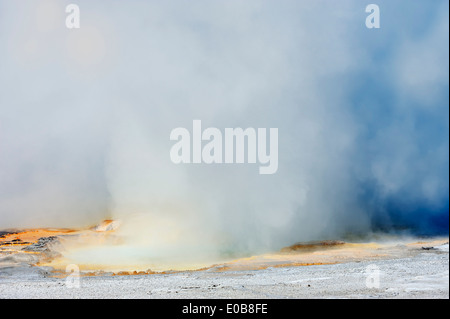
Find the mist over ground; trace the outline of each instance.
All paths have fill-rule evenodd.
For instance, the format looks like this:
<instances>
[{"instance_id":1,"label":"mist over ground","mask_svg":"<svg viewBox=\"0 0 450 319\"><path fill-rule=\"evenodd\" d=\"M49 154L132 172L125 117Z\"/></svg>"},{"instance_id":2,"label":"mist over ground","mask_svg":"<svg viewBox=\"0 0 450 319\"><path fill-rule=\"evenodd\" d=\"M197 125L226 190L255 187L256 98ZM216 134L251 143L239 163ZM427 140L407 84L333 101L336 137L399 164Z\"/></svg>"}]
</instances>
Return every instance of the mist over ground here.
<instances>
[{"instance_id":1,"label":"mist over ground","mask_svg":"<svg viewBox=\"0 0 450 319\"><path fill-rule=\"evenodd\" d=\"M255 251L282 247L299 241L334 238L350 233L363 234L378 230L405 229L416 234L448 233L449 199L449 1L377 1L381 11L381 29L366 29L365 1L350 1L204 1L76 1L81 10L81 29L65 28L65 7L70 1L0 1L0 228L22 227L83 227L107 219L121 219L123 237L152 251L184 249L194 254L197 250L238 249ZM201 119L203 127L279 128L279 169L275 175L259 175L257 165L174 165L170 160L170 130L179 127L192 128L192 120Z\"/></svg>"}]
</instances>

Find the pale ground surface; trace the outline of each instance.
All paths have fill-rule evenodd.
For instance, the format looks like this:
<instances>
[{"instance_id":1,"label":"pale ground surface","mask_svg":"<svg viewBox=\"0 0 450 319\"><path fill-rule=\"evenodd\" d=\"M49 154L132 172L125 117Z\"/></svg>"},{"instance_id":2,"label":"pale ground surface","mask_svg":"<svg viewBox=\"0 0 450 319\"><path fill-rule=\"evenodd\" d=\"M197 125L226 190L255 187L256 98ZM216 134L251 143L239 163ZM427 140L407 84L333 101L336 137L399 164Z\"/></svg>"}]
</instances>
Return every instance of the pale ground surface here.
<instances>
[{"instance_id":1,"label":"pale ground surface","mask_svg":"<svg viewBox=\"0 0 450 319\"><path fill-rule=\"evenodd\" d=\"M254 298L449 298L449 253L448 238L436 238L419 241L411 238L394 241L359 244L342 243L329 247L322 244L285 250L281 252L237 260L199 271L189 271L170 273L114 276L110 272L100 276L82 276L79 280L80 288L69 288L67 278L62 278L49 267L31 266L43 257L53 258L50 245L42 240L29 252L12 252L14 245L2 246L0 241L0 298ZM379 269L379 288L367 288L367 280L375 276ZM31 242L36 243L36 238L25 237ZM368 276L371 269L375 270Z\"/></svg>"}]
</instances>

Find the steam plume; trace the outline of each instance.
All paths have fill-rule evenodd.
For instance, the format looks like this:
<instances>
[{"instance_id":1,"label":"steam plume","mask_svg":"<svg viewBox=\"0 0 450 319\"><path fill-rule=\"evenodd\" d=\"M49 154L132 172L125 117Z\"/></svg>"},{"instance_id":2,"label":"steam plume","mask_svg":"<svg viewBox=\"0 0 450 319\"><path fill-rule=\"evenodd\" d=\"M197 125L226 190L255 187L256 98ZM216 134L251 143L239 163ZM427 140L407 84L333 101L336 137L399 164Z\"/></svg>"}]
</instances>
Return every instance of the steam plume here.
<instances>
[{"instance_id":1,"label":"steam plume","mask_svg":"<svg viewBox=\"0 0 450 319\"><path fill-rule=\"evenodd\" d=\"M382 11L382 29L365 29L365 8L361 1L205 1L95 2L80 0L81 29L65 29L64 1L0 1L0 228L41 226L76 227L91 224L105 218L122 219L121 235L150 254L238 250L251 251L277 248L303 240L338 237L348 232L364 233L381 228L404 227L420 233L448 232L449 170L448 1L377 1ZM204 127L279 127L279 170L274 176L260 176L253 165L174 165L169 159L171 129L178 127L191 127L193 119L201 119Z\"/></svg>"}]
</instances>

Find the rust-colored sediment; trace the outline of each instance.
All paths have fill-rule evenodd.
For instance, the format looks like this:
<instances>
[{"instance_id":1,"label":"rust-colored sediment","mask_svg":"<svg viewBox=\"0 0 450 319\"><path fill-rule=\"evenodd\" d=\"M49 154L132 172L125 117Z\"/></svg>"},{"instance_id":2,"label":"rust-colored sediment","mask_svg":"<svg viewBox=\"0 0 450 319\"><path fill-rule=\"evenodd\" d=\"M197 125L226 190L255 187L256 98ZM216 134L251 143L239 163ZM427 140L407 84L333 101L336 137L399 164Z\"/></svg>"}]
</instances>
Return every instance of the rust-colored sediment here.
<instances>
[{"instance_id":1,"label":"rust-colored sediment","mask_svg":"<svg viewBox=\"0 0 450 319\"><path fill-rule=\"evenodd\" d=\"M298 243L284 248L277 252L244 258L234 260L196 269L156 271L149 269L140 271L137 266L135 270L109 271L107 265L98 265L94 267L85 265L79 265L83 277L108 275L115 276L135 276L159 274L170 274L184 272L197 272L206 271L217 272L263 270L270 268L298 267L324 265L328 265L340 263L391 257L398 255L398 244L383 244L371 242L367 243L348 243L341 241L322 241L320 242L312 242ZM55 236L72 235L79 234L83 239L93 231L107 234L114 231L117 227L114 220L106 220L97 226L82 230L60 229L31 229L6 232L0 232L0 253L9 254L19 253L28 254L36 254L41 262L45 262L47 266L55 267L52 272L51 277L60 278L66 278L71 273L66 273L64 264L56 266L53 255L48 256L38 251L30 251L24 248L33 244L38 243L40 238L46 238ZM412 251L418 251L423 247L429 247L441 245L448 242L448 238L441 239L437 238L423 241L403 240L401 245ZM40 265L39 261L34 265ZM133 269L132 265L127 269ZM402 254L406 253L402 249Z\"/></svg>"},{"instance_id":2,"label":"rust-colored sediment","mask_svg":"<svg viewBox=\"0 0 450 319\"><path fill-rule=\"evenodd\" d=\"M22 230L8 234L4 235L0 240L0 245L6 242L10 242L15 240L19 240L24 242L35 243L40 239L38 238L54 236L72 233L76 232L76 230L66 229L29 229L27 230Z\"/></svg>"},{"instance_id":3,"label":"rust-colored sediment","mask_svg":"<svg viewBox=\"0 0 450 319\"><path fill-rule=\"evenodd\" d=\"M23 230L12 232L8 234L4 235L0 238L0 251L4 251L3 247L4 248L17 248L17 250L21 249L30 245L37 243L39 239L45 237L49 237L68 234L76 232L75 230L65 229L30 229L28 230Z\"/></svg>"},{"instance_id":4,"label":"rust-colored sediment","mask_svg":"<svg viewBox=\"0 0 450 319\"><path fill-rule=\"evenodd\" d=\"M345 242L341 241L332 241L330 240L328 241L309 242L303 243L298 243L281 249L280 251L283 253L299 252L304 251L311 252L309 251L320 250L335 248L339 247L345 244Z\"/></svg>"}]
</instances>

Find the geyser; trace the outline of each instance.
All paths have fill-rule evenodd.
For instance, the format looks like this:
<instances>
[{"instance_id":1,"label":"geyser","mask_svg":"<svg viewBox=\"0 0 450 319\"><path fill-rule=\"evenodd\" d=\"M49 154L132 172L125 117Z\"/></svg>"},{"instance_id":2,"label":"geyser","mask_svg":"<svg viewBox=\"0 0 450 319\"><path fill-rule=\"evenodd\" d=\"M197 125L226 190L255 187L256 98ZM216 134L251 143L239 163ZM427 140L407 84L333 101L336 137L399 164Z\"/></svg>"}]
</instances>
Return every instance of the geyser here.
<instances>
[{"instance_id":1,"label":"geyser","mask_svg":"<svg viewBox=\"0 0 450 319\"><path fill-rule=\"evenodd\" d=\"M390 1L378 0L382 22L380 30L365 28L365 5L356 0L344 1L194 1L149 2L133 1L104 5L80 0L81 28L68 30L64 25L65 6L58 1L47 0L44 10L40 1L2 2L0 13L1 72L0 117L0 228L25 227L84 227L105 219L122 220L113 244L114 260L133 261L172 258L255 253L285 247L300 241L338 239L348 233L366 234L378 229L389 231L400 228L422 233L448 232L449 166L448 1ZM237 165L174 165L168 155L173 144L168 137L174 127L191 127L193 119L200 119L203 127L230 128L279 128L277 174L261 175L250 162Z\"/></svg>"}]
</instances>

